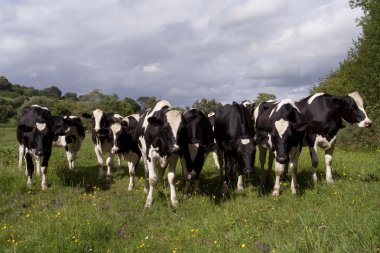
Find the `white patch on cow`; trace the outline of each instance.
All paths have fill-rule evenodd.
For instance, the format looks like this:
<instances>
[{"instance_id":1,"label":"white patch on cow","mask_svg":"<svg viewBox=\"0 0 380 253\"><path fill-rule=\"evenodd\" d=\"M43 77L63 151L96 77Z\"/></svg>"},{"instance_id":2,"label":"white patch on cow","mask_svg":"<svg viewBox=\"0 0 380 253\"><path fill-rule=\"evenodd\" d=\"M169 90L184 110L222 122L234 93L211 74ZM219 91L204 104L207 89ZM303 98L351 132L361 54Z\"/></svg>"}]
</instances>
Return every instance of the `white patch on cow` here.
<instances>
[{"instance_id":1,"label":"white patch on cow","mask_svg":"<svg viewBox=\"0 0 380 253\"><path fill-rule=\"evenodd\" d=\"M324 137L320 135L317 135L315 142L315 144L324 149L326 149L330 148L333 143L335 142L336 136L335 136L329 141Z\"/></svg>"},{"instance_id":2,"label":"white patch on cow","mask_svg":"<svg viewBox=\"0 0 380 253\"><path fill-rule=\"evenodd\" d=\"M215 115L215 112L212 112L208 114L208 117L211 117Z\"/></svg>"},{"instance_id":3,"label":"white patch on cow","mask_svg":"<svg viewBox=\"0 0 380 253\"><path fill-rule=\"evenodd\" d=\"M43 109L47 111L48 111L50 110L46 107L43 107L39 105L33 105L30 107L37 107Z\"/></svg>"},{"instance_id":4,"label":"white patch on cow","mask_svg":"<svg viewBox=\"0 0 380 253\"><path fill-rule=\"evenodd\" d=\"M119 123L115 123L111 125L111 130L115 136L118 132L122 131L121 130L121 124Z\"/></svg>"},{"instance_id":5,"label":"white patch on cow","mask_svg":"<svg viewBox=\"0 0 380 253\"><path fill-rule=\"evenodd\" d=\"M155 106L145 117L143 124L143 126L145 129L146 130L149 123L148 122L148 118L152 116L153 116L154 113L161 110L163 107L168 106L170 108L171 108L171 104L168 101L164 100L160 100Z\"/></svg>"},{"instance_id":6,"label":"white patch on cow","mask_svg":"<svg viewBox=\"0 0 380 253\"><path fill-rule=\"evenodd\" d=\"M256 123L257 121L257 120L259 112L259 108L261 104L261 103L255 108L254 113L254 119Z\"/></svg>"},{"instance_id":7,"label":"white patch on cow","mask_svg":"<svg viewBox=\"0 0 380 253\"><path fill-rule=\"evenodd\" d=\"M244 145L246 145L250 143L250 139L241 139L241 143Z\"/></svg>"},{"instance_id":8,"label":"white patch on cow","mask_svg":"<svg viewBox=\"0 0 380 253\"><path fill-rule=\"evenodd\" d=\"M120 120L124 119L122 118L124 117L119 114L114 114L113 117L115 119Z\"/></svg>"},{"instance_id":9,"label":"white patch on cow","mask_svg":"<svg viewBox=\"0 0 380 253\"><path fill-rule=\"evenodd\" d=\"M252 102L248 100L246 100L241 104L246 107L248 106L252 106Z\"/></svg>"},{"instance_id":10,"label":"white patch on cow","mask_svg":"<svg viewBox=\"0 0 380 253\"><path fill-rule=\"evenodd\" d=\"M300 112L297 106L296 106L294 101L290 99L285 99L281 101L280 102L276 107L276 113L283 105L288 104L292 106L294 108L299 112Z\"/></svg>"},{"instance_id":11,"label":"white patch on cow","mask_svg":"<svg viewBox=\"0 0 380 253\"><path fill-rule=\"evenodd\" d=\"M69 116L70 119L78 119L80 117L76 116Z\"/></svg>"},{"instance_id":12,"label":"white patch on cow","mask_svg":"<svg viewBox=\"0 0 380 253\"><path fill-rule=\"evenodd\" d=\"M283 120L285 119L281 119L275 122L275 127L277 131L279 134L279 135L281 139L286 130L289 126L289 121Z\"/></svg>"},{"instance_id":13,"label":"white patch on cow","mask_svg":"<svg viewBox=\"0 0 380 253\"><path fill-rule=\"evenodd\" d=\"M101 109L97 109L93 111L93 113L95 120L95 128L94 126L95 131L101 130L100 129L100 122L101 118L103 115L104 114L102 110Z\"/></svg>"},{"instance_id":14,"label":"white patch on cow","mask_svg":"<svg viewBox=\"0 0 380 253\"><path fill-rule=\"evenodd\" d=\"M167 121L171 128L173 135L175 139L177 138L177 134L179 126L181 122L181 112L176 110L171 110L166 113ZM179 147L175 144L174 147L177 148Z\"/></svg>"},{"instance_id":15,"label":"white patch on cow","mask_svg":"<svg viewBox=\"0 0 380 253\"><path fill-rule=\"evenodd\" d=\"M46 123L38 123L37 121L36 126L39 131L43 131L46 127Z\"/></svg>"},{"instance_id":16,"label":"white patch on cow","mask_svg":"<svg viewBox=\"0 0 380 253\"><path fill-rule=\"evenodd\" d=\"M268 147L265 148L271 149L272 147L271 135L268 133L268 142L267 143Z\"/></svg>"},{"instance_id":17,"label":"white patch on cow","mask_svg":"<svg viewBox=\"0 0 380 253\"><path fill-rule=\"evenodd\" d=\"M65 147L67 143L66 142L65 136L59 136L57 140L53 142L53 146L56 147Z\"/></svg>"},{"instance_id":18,"label":"white patch on cow","mask_svg":"<svg viewBox=\"0 0 380 253\"><path fill-rule=\"evenodd\" d=\"M196 144L188 144L188 146L190 154L191 160L194 161L198 151L199 145L199 143L194 143Z\"/></svg>"},{"instance_id":19,"label":"white patch on cow","mask_svg":"<svg viewBox=\"0 0 380 253\"><path fill-rule=\"evenodd\" d=\"M349 93L348 96L352 97L357 105L359 109L359 110L363 112L365 116L365 119L358 123L357 123L359 127L367 127L372 124L372 122L368 117L364 108L364 105L363 100L359 93L356 90L355 92Z\"/></svg>"},{"instance_id":20,"label":"white patch on cow","mask_svg":"<svg viewBox=\"0 0 380 253\"><path fill-rule=\"evenodd\" d=\"M129 117L132 117L136 119L136 121L139 121L140 117L140 115L138 114L131 114L133 115L129 115Z\"/></svg>"},{"instance_id":21,"label":"white patch on cow","mask_svg":"<svg viewBox=\"0 0 380 253\"><path fill-rule=\"evenodd\" d=\"M320 92L322 93L317 93L312 96L308 99L307 103L310 104L312 103L314 99L325 94L326 93Z\"/></svg>"}]
</instances>

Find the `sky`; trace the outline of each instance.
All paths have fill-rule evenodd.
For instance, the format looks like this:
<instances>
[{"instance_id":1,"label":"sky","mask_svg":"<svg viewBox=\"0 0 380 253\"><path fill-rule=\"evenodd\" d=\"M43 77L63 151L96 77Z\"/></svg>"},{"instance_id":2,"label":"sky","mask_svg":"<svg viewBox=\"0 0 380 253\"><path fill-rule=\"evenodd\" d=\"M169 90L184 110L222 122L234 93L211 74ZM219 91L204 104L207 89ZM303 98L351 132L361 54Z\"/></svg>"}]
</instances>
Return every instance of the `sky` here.
<instances>
[{"instance_id":1,"label":"sky","mask_svg":"<svg viewBox=\"0 0 380 253\"><path fill-rule=\"evenodd\" d=\"M262 92L273 94L279 99L290 98L296 100L307 96L310 88L337 68L361 33L356 21L362 14L361 9L351 9L347 0L315 0L311 1L291 0L79 0L52 1L48 0L0 0L0 73L12 83L43 89L55 85L64 93L73 91L79 95L98 89L105 94L117 94L121 100L125 97L136 99L141 96L155 96L159 99L165 99L177 106L191 106L194 101L204 98L217 100L223 103L239 102L246 99L253 100Z\"/></svg>"}]
</instances>

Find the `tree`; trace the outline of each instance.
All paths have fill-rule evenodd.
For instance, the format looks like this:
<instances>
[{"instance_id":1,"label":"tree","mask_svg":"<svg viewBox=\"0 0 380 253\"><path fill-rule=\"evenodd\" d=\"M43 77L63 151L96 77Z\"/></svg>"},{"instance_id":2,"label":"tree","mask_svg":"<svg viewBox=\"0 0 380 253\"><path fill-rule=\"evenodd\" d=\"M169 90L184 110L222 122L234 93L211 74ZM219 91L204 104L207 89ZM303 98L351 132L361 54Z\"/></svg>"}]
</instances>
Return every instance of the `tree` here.
<instances>
[{"instance_id":1,"label":"tree","mask_svg":"<svg viewBox=\"0 0 380 253\"><path fill-rule=\"evenodd\" d=\"M12 87L12 85L8 80L8 79L3 76L0 76L0 90L3 91L11 91Z\"/></svg>"},{"instance_id":2,"label":"tree","mask_svg":"<svg viewBox=\"0 0 380 253\"><path fill-rule=\"evenodd\" d=\"M193 105L192 107L201 110L207 114L212 113L210 112L215 112L215 111L218 107L222 106L222 104L214 99L208 100L206 98L202 98L201 101L196 100Z\"/></svg>"},{"instance_id":3,"label":"tree","mask_svg":"<svg viewBox=\"0 0 380 253\"><path fill-rule=\"evenodd\" d=\"M55 86L51 86L51 87L44 89L41 91L41 95L43 95L50 98L60 98L62 94L61 90L57 87Z\"/></svg>"},{"instance_id":4,"label":"tree","mask_svg":"<svg viewBox=\"0 0 380 253\"><path fill-rule=\"evenodd\" d=\"M145 96L140 96L142 97L137 98L137 101L142 109L144 109L148 108L153 107L153 105L157 102L157 98L154 96L149 97Z\"/></svg>"},{"instance_id":5,"label":"tree","mask_svg":"<svg viewBox=\"0 0 380 253\"><path fill-rule=\"evenodd\" d=\"M141 109L140 105L134 100L131 98L126 97L121 101L121 105L125 112L125 116L133 114L139 112Z\"/></svg>"},{"instance_id":6,"label":"tree","mask_svg":"<svg viewBox=\"0 0 380 253\"><path fill-rule=\"evenodd\" d=\"M273 94L265 93L258 93L258 94L254 101L254 102L257 107L260 103L270 100L275 100L276 98L277 97Z\"/></svg>"},{"instance_id":7,"label":"tree","mask_svg":"<svg viewBox=\"0 0 380 253\"><path fill-rule=\"evenodd\" d=\"M77 94L78 93L68 92L64 94L63 99L69 99L67 100L77 101L79 100Z\"/></svg>"}]
</instances>

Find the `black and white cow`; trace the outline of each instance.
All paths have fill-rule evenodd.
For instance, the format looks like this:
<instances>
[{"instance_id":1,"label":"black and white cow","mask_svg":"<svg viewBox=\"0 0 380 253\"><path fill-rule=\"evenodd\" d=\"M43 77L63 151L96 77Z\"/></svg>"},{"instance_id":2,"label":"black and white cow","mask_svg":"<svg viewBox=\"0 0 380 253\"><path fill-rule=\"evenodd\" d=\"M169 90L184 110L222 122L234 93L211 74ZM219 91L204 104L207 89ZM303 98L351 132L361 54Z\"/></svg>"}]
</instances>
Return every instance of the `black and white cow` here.
<instances>
[{"instance_id":1,"label":"black and white cow","mask_svg":"<svg viewBox=\"0 0 380 253\"><path fill-rule=\"evenodd\" d=\"M111 179L111 170L114 165L114 155L111 151L113 146L113 135L110 129L111 125L121 119L123 118L117 114L111 113L106 113L99 109L95 109L91 114L87 113L83 113L82 116L92 120L92 140L95 146L94 150L97 157L99 168L99 178L103 178L103 155L109 153L106 161L107 169L107 179Z\"/></svg>"},{"instance_id":2,"label":"black and white cow","mask_svg":"<svg viewBox=\"0 0 380 253\"><path fill-rule=\"evenodd\" d=\"M218 156L218 151L216 150L212 151L211 151L213 158L215 166L216 173L220 174L221 167L220 162L220 160ZM215 112L212 112L208 114L208 118L210 123L211 123L212 129L214 132L215 118ZM214 138L214 143L216 143L216 141ZM215 138L215 135L214 136Z\"/></svg>"},{"instance_id":3,"label":"black and white cow","mask_svg":"<svg viewBox=\"0 0 380 253\"><path fill-rule=\"evenodd\" d=\"M25 157L26 163L26 172L28 179L26 184L30 187L32 184L32 177L34 169L33 159L33 155L40 157L42 157L42 178L41 185L42 189L47 189L46 176L49 160L51 155L52 143L55 136L64 134L66 126L62 117L54 117L46 107L42 107L38 105L31 105L23 108L20 113L20 116L17 127L17 139L20 145L19 152L20 150L20 157Z\"/></svg>"},{"instance_id":4,"label":"black and white cow","mask_svg":"<svg viewBox=\"0 0 380 253\"><path fill-rule=\"evenodd\" d=\"M70 170L74 169L75 165L75 161L77 157L77 154L80 148L85 137L85 130L83 125L79 117L75 116L52 116L56 119L61 117L65 124L64 128L65 134L59 136L55 136L53 143L53 147L61 147L65 148L67 158ZM40 159L37 155L35 158L36 162L36 172L38 176L41 172L41 163Z\"/></svg>"},{"instance_id":5,"label":"black and white cow","mask_svg":"<svg viewBox=\"0 0 380 253\"><path fill-rule=\"evenodd\" d=\"M190 189L190 181L193 177L195 181L194 191L199 191L199 181L200 173L203 167L207 154L212 151L216 151L216 146L212 126L206 114L200 110L196 109L191 109L182 113L182 120L178 136L178 142L180 149L181 162L186 183L185 190L185 194L189 193Z\"/></svg>"},{"instance_id":6,"label":"black and white cow","mask_svg":"<svg viewBox=\"0 0 380 253\"><path fill-rule=\"evenodd\" d=\"M137 166L141 156L141 152L138 146L137 142L134 138L135 132L138 125L139 119L139 114L134 114L129 116L128 116L117 122L111 125L110 129L111 129L113 136L113 146L111 150L112 154L121 154L126 161L128 166L130 179L128 189L129 191L133 190L134 184L135 170Z\"/></svg>"},{"instance_id":7,"label":"black and white cow","mask_svg":"<svg viewBox=\"0 0 380 253\"><path fill-rule=\"evenodd\" d=\"M225 105L217 109L215 113L215 120L214 131L216 142L218 146L218 154L221 166L223 163L222 159L224 154L225 175L223 181L228 182L232 180L234 175L234 168L236 163L239 175L237 185L237 190L243 190L243 175L254 172L255 149L256 150L254 139L255 132L253 125L253 120L248 109L242 105L234 102L232 105ZM221 168L221 180L223 177L223 171Z\"/></svg>"},{"instance_id":8,"label":"black and white cow","mask_svg":"<svg viewBox=\"0 0 380 253\"><path fill-rule=\"evenodd\" d=\"M84 127L80 118L76 116L64 116L64 120L68 123L68 127L65 131L65 134L57 137L55 139L53 142L53 147L64 147L66 152L67 159L68 161L70 171L75 168L75 161L77 157L77 154L81 147L83 141L85 137L85 131Z\"/></svg>"},{"instance_id":9,"label":"black and white cow","mask_svg":"<svg viewBox=\"0 0 380 253\"><path fill-rule=\"evenodd\" d=\"M256 129L256 142L260 150L261 178L261 182L264 186L266 178L265 172L266 150L270 150L268 161L268 176L271 171L274 158L275 160L275 171L276 177L272 195L277 197L280 193L280 178L284 170L286 164L290 161L292 179L291 184L291 189L293 194L297 193L297 183L296 176L298 160L302 145L302 141L307 124L301 121L301 115L293 100L286 99L279 102L271 101L263 102L255 109L254 114Z\"/></svg>"},{"instance_id":10,"label":"black and white cow","mask_svg":"<svg viewBox=\"0 0 380 253\"><path fill-rule=\"evenodd\" d=\"M331 166L332 162L332 157L338 132L343 126L344 128L343 120L352 124L356 124L360 127L366 128L371 126L372 122L368 117L364 108L363 100L359 93L355 91L345 96L334 96L323 93L318 93L296 102L296 105L300 110L303 119L308 122L308 126L305 137L306 143L309 147L312 163L312 177L314 181L317 181L317 167L319 162L317 152L317 148L318 146L325 150L326 174L326 181L331 184L333 181Z\"/></svg>"},{"instance_id":11,"label":"black and white cow","mask_svg":"<svg viewBox=\"0 0 380 253\"><path fill-rule=\"evenodd\" d=\"M146 201L145 206L147 208L151 207L153 200L153 191L162 175L165 168L169 165L168 179L171 195L170 197L172 206L177 206L178 202L176 194L174 181L175 177L175 170L178 158L179 147L177 141L178 131L181 121L181 112L176 110L172 110L169 102L165 100L161 100L152 108L147 109L140 117L139 123L135 133L142 155L146 170L149 176L149 190Z\"/></svg>"}]
</instances>

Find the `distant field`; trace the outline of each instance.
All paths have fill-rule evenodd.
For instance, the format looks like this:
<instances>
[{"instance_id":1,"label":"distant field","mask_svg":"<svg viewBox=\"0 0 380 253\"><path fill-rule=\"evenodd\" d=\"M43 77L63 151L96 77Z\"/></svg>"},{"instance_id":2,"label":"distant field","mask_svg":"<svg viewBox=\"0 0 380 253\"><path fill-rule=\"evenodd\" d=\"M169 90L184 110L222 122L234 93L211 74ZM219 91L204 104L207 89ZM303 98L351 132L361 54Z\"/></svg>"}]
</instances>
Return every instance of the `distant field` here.
<instances>
[{"instance_id":1,"label":"distant field","mask_svg":"<svg viewBox=\"0 0 380 253\"><path fill-rule=\"evenodd\" d=\"M333 185L326 184L324 178L324 158L320 156L319 176L321 180L314 186L310 178L310 162L308 151L304 149L300 159L298 178L301 193L295 197L291 193L289 179L282 183L283 193L277 199L271 196L271 185L262 190L258 185L258 160L255 164L256 172L252 180L246 180L246 189L241 193L234 192L224 195L219 193L218 180L211 157L207 160L201 179L201 194L184 199L181 190L181 168L177 168L177 178L179 206L175 209L170 206L169 190L166 181L155 190L153 208L144 210L145 196L143 191L142 168L141 163L138 169L139 178L134 191L127 192L128 176L124 161L122 169L114 169L113 181L98 180L96 157L88 134L77 161L77 171L68 171L64 149L54 149L47 176L49 188L45 191L41 190L39 177L34 176L32 189L27 189L25 173L17 168L18 148L15 136L15 128L1 128L0 136L0 252L179 252L346 252L380 252L380 152L352 152L336 150L333 163L333 174L336 181Z\"/></svg>"}]
</instances>

